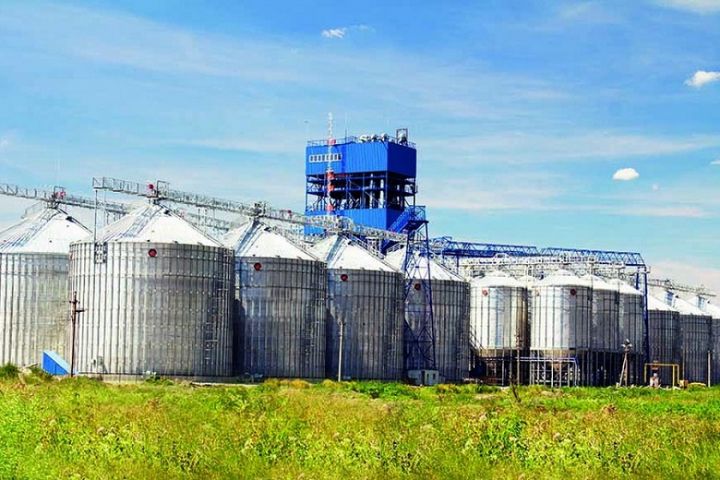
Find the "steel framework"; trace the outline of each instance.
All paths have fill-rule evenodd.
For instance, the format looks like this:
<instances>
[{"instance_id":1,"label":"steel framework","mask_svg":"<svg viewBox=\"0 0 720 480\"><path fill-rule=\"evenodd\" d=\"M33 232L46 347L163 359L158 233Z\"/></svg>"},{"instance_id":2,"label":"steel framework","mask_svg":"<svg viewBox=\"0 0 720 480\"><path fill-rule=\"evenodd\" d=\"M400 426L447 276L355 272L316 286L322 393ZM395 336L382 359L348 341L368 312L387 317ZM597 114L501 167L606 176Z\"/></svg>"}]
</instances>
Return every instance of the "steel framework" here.
<instances>
[{"instance_id":1,"label":"steel framework","mask_svg":"<svg viewBox=\"0 0 720 480\"><path fill-rule=\"evenodd\" d=\"M422 311L414 317L420 321L414 330L409 322L407 309L405 326L406 330L406 364L408 370L437 370L436 355L435 329L429 246L428 225L424 207L412 207L405 212L409 212L401 229L407 236L405 247L405 257L403 263L403 271L405 276L404 295L406 309L409 304L408 299L413 288L420 282L420 290L423 294Z\"/></svg>"},{"instance_id":2,"label":"steel framework","mask_svg":"<svg viewBox=\"0 0 720 480\"><path fill-rule=\"evenodd\" d=\"M407 236L403 234L354 224L351 219L332 215L308 216L288 210L276 209L263 202L248 204L237 201L176 190L170 188L167 182L159 181L155 183L143 183L106 177L93 178L93 189L144 197L156 202L169 202L192 206L207 210L228 212L254 218L264 218L284 223L305 226L317 227L330 232L346 232L361 238L385 240L402 243L406 241ZM204 218L213 218L203 215L198 215Z\"/></svg>"},{"instance_id":3,"label":"steel framework","mask_svg":"<svg viewBox=\"0 0 720 480\"><path fill-rule=\"evenodd\" d=\"M487 264L507 262L517 265L578 264L587 266L588 273L594 273L598 267L621 270L625 270L625 275L632 275L636 288L644 295L644 310L643 314L644 326L644 354L649 358L650 347L649 342L648 305L648 280L649 268L640 254L635 252L612 251L550 247L540 249L534 246L511 245L454 241L451 237L442 237L431 240L430 244L431 252L447 262L448 258L454 259L456 271L460 271L461 264Z\"/></svg>"}]
</instances>

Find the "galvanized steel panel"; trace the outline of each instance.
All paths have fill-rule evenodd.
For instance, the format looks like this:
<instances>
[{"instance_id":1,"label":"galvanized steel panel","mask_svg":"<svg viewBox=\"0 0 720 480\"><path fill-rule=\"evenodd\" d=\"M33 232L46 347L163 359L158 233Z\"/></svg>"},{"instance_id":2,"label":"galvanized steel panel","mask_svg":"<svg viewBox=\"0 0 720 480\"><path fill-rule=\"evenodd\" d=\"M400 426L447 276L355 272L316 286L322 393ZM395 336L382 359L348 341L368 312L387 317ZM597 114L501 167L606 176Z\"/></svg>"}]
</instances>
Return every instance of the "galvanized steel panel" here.
<instances>
[{"instance_id":1,"label":"galvanized steel panel","mask_svg":"<svg viewBox=\"0 0 720 480\"><path fill-rule=\"evenodd\" d=\"M633 346L631 351L628 355L629 369L628 367L629 374L628 379L631 384L643 384L643 378L644 355L643 351L644 339L644 300L642 296L632 294L620 293L619 300L620 333L619 336L621 343L629 340Z\"/></svg>"},{"instance_id":2,"label":"galvanized steel panel","mask_svg":"<svg viewBox=\"0 0 720 480\"><path fill-rule=\"evenodd\" d=\"M528 325L527 292L526 288L521 288L506 286L484 286L473 285L471 299L471 340L473 349L477 352L484 350L493 350L514 351L518 348L525 348L528 344Z\"/></svg>"},{"instance_id":3,"label":"galvanized steel panel","mask_svg":"<svg viewBox=\"0 0 720 480\"><path fill-rule=\"evenodd\" d=\"M681 340L679 326L680 320L679 312L669 310L648 310L648 316L649 332L650 362L669 363L681 364ZM663 384L669 384L671 381L670 371L666 369L662 369L660 373Z\"/></svg>"},{"instance_id":4,"label":"galvanized steel panel","mask_svg":"<svg viewBox=\"0 0 720 480\"><path fill-rule=\"evenodd\" d=\"M588 287L564 285L560 286L548 285L533 288L530 349L535 351L550 350L589 350L591 346L592 308L592 290Z\"/></svg>"},{"instance_id":5,"label":"galvanized steel panel","mask_svg":"<svg viewBox=\"0 0 720 480\"><path fill-rule=\"evenodd\" d=\"M681 340L681 378L693 382L708 383L708 363L710 359L709 354L711 346L711 316L679 314L679 328Z\"/></svg>"},{"instance_id":6,"label":"galvanized steel panel","mask_svg":"<svg viewBox=\"0 0 720 480\"><path fill-rule=\"evenodd\" d=\"M68 256L63 254L23 253L0 253L0 364L11 363L21 366L40 364L43 350L53 350L64 356L65 337L68 320Z\"/></svg>"},{"instance_id":7,"label":"galvanized steel panel","mask_svg":"<svg viewBox=\"0 0 720 480\"><path fill-rule=\"evenodd\" d=\"M622 340L619 339L620 328L619 305L619 292L617 291L602 289L594 289L591 291L592 297L592 307L591 350L599 352L620 352Z\"/></svg>"},{"instance_id":8,"label":"galvanized steel panel","mask_svg":"<svg viewBox=\"0 0 720 480\"><path fill-rule=\"evenodd\" d=\"M713 385L720 383L720 318L713 318L711 321L712 340L711 349L712 347L711 380Z\"/></svg>"},{"instance_id":9,"label":"galvanized steel panel","mask_svg":"<svg viewBox=\"0 0 720 480\"><path fill-rule=\"evenodd\" d=\"M71 288L77 291L81 307L87 309L80 316L77 332L77 349L76 368L82 373L99 373L111 376L137 376L149 371L165 376L218 377L231 375L232 355L231 306L234 289L234 258L231 250L211 246L133 242L108 242L105 262L96 263L95 244L79 243L72 245L70 253L70 268Z\"/></svg>"},{"instance_id":10,"label":"galvanized steel panel","mask_svg":"<svg viewBox=\"0 0 720 480\"><path fill-rule=\"evenodd\" d=\"M470 362L469 342L470 330L470 287L468 283L463 281L441 280L431 280L435 344L435 354L436 366L442 377L447 381L460 381L468 375ZM418 331L425 317L426 299L425 285L422 281L416 280L409 292L405 309L405 317L413 331Z\"/></svg>"},{"instance_id":11,"label":"galvanized steel panel","mask_svg":"<svg viewBox=\"0 0 720 480\"><path fill-rule=\"evenodd\" d=\"M237 282L235 295L238 302L239 327L236 353L240 374L268 377L303 378L322 379L325 375L326 330L325 332L327 274L324 264L318 261L278 258L246 257L236 259Z\"/></svg>"},{"instance_id":12,"label":"galvanized steel panel","mask_svg":"<svg viewBox=\"0 0 720 480\"><path fill-rule=\"evenodd\" d=\"M400 273L368 270L342 269L328 269L327 365L330 378L337 378L339 345L339 327L341 322L345 323L344 332L343 363L342 372L343 378L386 380L400 380L403 375L403 278Z\"/></svg>"}]
</instances>

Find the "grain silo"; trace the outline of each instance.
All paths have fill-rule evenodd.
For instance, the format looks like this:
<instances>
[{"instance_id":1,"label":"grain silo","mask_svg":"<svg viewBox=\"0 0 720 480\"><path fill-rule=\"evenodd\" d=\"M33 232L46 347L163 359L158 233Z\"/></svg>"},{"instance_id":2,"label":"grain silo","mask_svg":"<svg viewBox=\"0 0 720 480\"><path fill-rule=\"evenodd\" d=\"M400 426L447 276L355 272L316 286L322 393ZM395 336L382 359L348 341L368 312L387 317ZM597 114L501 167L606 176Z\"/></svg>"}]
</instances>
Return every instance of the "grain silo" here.
<instances>
[{"instance_id":1,"label":"grain silo","mask_svg":"<svg viewBox=\"0 0 720 480\"><path fill-rule=\"evenodd\" d=\"M235 250L236 295L236 342L235 353L237 364L237 371L240 375L262 378L274 377L319 379L325 377L325 359L326 337L325 326L327 277L325 264L277 231L259 221L253 220L230 232L223 243Z\"/></svg>"},{"instance_id":2,"label":"grain silo","mask_svg":"<svg viewBox=\"0 0 720 480\"><path fill-rule=\"evenodd\" d=\"M711 324L711 349L712 353L711 372L710 376L712 385L716 385L720 383L720 307L712 303L705 298L699 297L696 301L697 306L705 313L712 317Z\"/></svg>"},{"instance_id":3,"label":"grain silo","mask_svg":"<svg viewBox=\"0 0 720 480\"><path fill-rule=\"evenodd\" d=\"M70 243L88 235L89 231L76 220L60 209L49 207L0 232L0 364L11 363L21 366L40 364L43 350L52 350L64 356L69 311L68 272L68 253Z\"/></svg>"},{"instance_id":4,"label":"grain silo","mask_svg":"<svg viewBox=\"0 0 720 480\"><path fill-rule=\"evenodd\" d=\"M316 244L310 251L326 262L328 282L327 351L326 363L328 377L337 378L339 365L339 354L342 348L341 372L344 379L400 380L403 376L403 277L401 273L359 244L341 235L333 235Z\"/></svg>"},{"instance_id":5,"label":"grain silo","mask_svg":"<svg viewBox=\"0 0 720 480\"><path fill-rule=\"evenodd\" d=\"M660 363L680 366L681 356L680 320L678 311L652 295L648 295L648 336L650 357L647 363ZM672 367L660 367L659 373L663 385L672 385ZM652 373L650 368L644 372L643 378L646 382ZM680 374L678 370L676 380L680 378Z\"/></svg>"},{"instance_id":6,"label":"grain silo","mask_svg":"<svg viewBox=\"0 0 720 480\"><path fill-rule=\"evenodd\" d=\"M530 383L558 386L567 385L593 385L594 376L590 359L592 315L592 284L586 279L582 279L565 270L558 270L536 283L533 288L530 351Z\"/></svg>"},{"instance_id":7,"label":"grain silo","mask_svg":"<svg viewBox=\"0 0 720 480\"><path fill-rule=\"evenodd\" d=\"M232 363L231 309L234 286L233 253L163 206L147 204L97 232L96 236L73 244L70 250L71 288L77 292L81 307L87 309L80 317L77 332L77 368L81 374L100 374L116 379L132 378L151 372L160 376L203 378L211 379L230 375Z\"/></svg>"},{"instance_id":8,"label":"grain silo","mask_svg":"<svg viewBox=\"0 0 720 480\"><path fill-rule=\"evenodd\" d=\"M529 344L527 297L527 288L524 284L501 271L493 271L471 281L471 342L474 358L474 373L488 382L505 385L512 379L517 382L526 382L526 372L519 358L527 357Z\"/></svg>"},{"instance_id":9,"label":"grain silo","mask_svg":"<svg viewBox=\"0 0 720 480\"><path fill-rule=\"evenodd\" d=\"M584 279L590 283L592 288L592 321L590 334L591 338L591 358L593 378L592 384L596 386L604 386L613 385L619 381L619 376L622 363L622 341L619 336L620 330L619 304L620 296L618 290L600 277L593 275L585 275Z\"/></svg>"},{"instance_id":10,"label":"grain silo","mask_svg":"<svg viewBox=\"0 0 720 480\"><path fill-rule=\"evenodd\" d=\"M709 383L709 378L711 358L711 326L712 320L711 316L677 295L672 295L672 304L679 312L679 319L681 343L681 378L690 382Z\"/></svg>"},{"instance_id":11,"label":"grain silo","mask_svg":"<svg viewBox=\"0 0 720 480\"><path fill-rule=\"evenodd\" d=\"M631 345L628 354L628 383L633 384L643 384L644 349L644 297L642 293L621 279L613 279L608 282L617 290L619 297L619 312L620 324L619 339L622 345L628 341Z\"/></svg>"},{"instance_id":12,"label":"grain silo","mask_svg":"<svg viewBox=\"0 0 720 480\"><path fill-rule=\"evenodd\" d=\"M435 341L435 359L437 369L443 380L453 382L460 381L468 376L470 361L469 339L470 323L470 288L468 282L433 260L428 260L427 257L418 255L414 263L414 268L411 275L413 281L409 288L405 302L405 317L411 331L418 333L427 314L428 300L428 285L426 281L429 272ZM386 260L393 266L401 270L405 257L405 248L388 254ZM419 365L406 364L406 370L419 369Z\"/></svg>"}]
</instances>

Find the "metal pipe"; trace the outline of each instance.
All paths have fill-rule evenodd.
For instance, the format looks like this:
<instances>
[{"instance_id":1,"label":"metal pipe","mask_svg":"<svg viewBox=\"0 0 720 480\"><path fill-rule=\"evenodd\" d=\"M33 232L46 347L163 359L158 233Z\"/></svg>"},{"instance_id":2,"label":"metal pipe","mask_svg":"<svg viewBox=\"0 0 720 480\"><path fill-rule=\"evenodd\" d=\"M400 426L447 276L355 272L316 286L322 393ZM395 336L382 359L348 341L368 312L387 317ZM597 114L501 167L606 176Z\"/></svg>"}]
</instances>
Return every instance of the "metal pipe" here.
<instances>
[{"instance_id":1,"label":"metal pipe","mask_svg":"<svg viewBox=\"0 0 720 480\"><path fill-rule=\"evenodd\" d=\"M339 323L339 342L338 365L338 370L337 381L340 382L342 381L342 362L343 358L344 338L344 330L345 320L341 319Z\"/></svg>"},{"instance_id":2,"label":"metal pipe","mask_svg":"<svg viewBox=\"0 0 720 480\"><path fill-rule=\"evenodd\" d=\"M85 309L80 309L76 306L78 306L77 292L73 290L73 299L69 302L72 306L71 314L72 334L71 356L70 371L70 377L74 377L75 365L75 357L76 333L77 315L85 311Z\"/></svg>"}]
</instances>

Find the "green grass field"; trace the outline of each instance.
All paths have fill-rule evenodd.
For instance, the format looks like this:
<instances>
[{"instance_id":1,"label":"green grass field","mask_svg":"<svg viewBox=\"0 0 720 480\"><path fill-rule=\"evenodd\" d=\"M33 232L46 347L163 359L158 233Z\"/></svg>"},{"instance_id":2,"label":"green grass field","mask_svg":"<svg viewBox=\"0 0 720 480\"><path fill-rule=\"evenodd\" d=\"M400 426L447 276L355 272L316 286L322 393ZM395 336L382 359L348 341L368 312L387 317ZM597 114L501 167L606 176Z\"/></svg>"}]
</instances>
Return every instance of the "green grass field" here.
<instances>
[{"instance_id":1,"label":"green grass field","mask_svg":"<svg viewBox=\"0 0 720 480\"><path fill-rule=\"evenodd\" d=\"M325 382L314 386L301 381L270 381L255 387L196 387L168 382L110 385L86 379L49 380L39 373L19 377L6 369L0 382L0 478L406 478L614 478L624 476L643 478L711 478L720 476L720 389L693 389L685 391L654 391L646 389L586 389L548 390L529 387L519 389L519 404L511 391L471 385L417 388L394 384Z\"/></svg>"}]
</instances>

